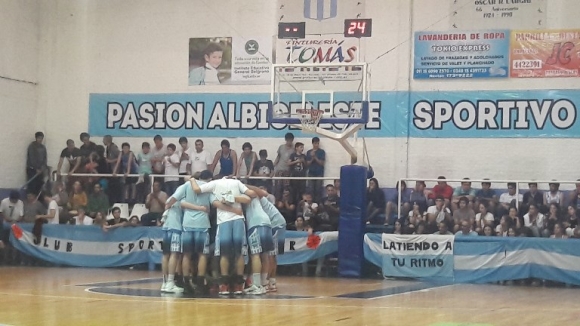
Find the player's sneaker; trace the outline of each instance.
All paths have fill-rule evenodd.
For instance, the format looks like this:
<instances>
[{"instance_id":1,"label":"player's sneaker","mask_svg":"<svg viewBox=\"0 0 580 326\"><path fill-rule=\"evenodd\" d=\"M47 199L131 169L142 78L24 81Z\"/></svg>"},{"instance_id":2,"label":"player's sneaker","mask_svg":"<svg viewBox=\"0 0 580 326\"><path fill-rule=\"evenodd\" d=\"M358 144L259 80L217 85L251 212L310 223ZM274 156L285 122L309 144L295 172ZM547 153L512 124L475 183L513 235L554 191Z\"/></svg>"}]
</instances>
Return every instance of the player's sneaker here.
<instances>
[{"instance_id":1,"label":"player's sneaker","mask_svg":"<svg viewBox=\"0 0 580 326\"><path fill-rule=\"evenodd\" d=\"M165 292L172 293L177 293L175 294L183 293L184 291L184 289L177 286L176 286L174 282L167 282Z\"/></svg>"},{"instance_id":2,"label":"player's sneaker","mask_svg":"<svg viewBox=\"0 0 580 326\"><path fill-rule=\"evenodd\" d=\"M166 292L166 290L167 282L163 282L160 290L162 292Z\"/></svg>"},{"instance_id":3,"label":"player's sneaker","mask_svg":"<svg viewBox=\"0 0 580 326\"><path fill-rule=\"evenodd\" d=\"M277 288L276 284L270 284L268 287L268 292L277 292Z\"/></svg>"},{"instance_id":4,"label":"player's sneaker","mask_svg":"<svg viewBox=\"0 0 580 326\"><path fill-rule=\"evenodd\" d=\"M240 295L244 293L243 291L244 287L244 283L242 282L243 283L238 283L234 284L233 289L233 293L236 295Z\"/></svg>"},{"instance_id":5,"label":"player's sneaker","mask_svg":"<svg viewBox=\"0 0 580 326\"><path fill-rule=\"evenodd\" d=\"M245 294L252 295L261 295L266 293L266 291L264 287L253 284L253 285L243 291Z\"/></svg>"},{"instance_id":6,"label":"player's sneaker","mask_svg":"<svg viewBox=\"0 0 580 326\"><path fill-rule=\"evenodd\" d=\"M219 287L219 295L229 295L230 293L229 286L226 284L221 284Z\"/></svg>"}]
</instances>

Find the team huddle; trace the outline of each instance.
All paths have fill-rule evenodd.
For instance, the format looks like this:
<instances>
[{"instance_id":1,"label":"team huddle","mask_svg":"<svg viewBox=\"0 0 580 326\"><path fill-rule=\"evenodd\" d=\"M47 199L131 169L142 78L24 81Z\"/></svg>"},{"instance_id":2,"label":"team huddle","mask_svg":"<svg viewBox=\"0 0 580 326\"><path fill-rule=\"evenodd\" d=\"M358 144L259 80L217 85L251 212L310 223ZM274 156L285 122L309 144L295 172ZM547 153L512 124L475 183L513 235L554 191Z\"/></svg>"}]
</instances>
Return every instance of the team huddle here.
<instances>
[{"instance_id":1,"label":"team huddle","mask_svg":"<svg viewBox=\"0 0 580 326\"><path fill-rule=\"evenodd\" d=\"M203 171L180 186L168 199L162 219L164 232L162 269L163 275L162 293L190 293L198 295L208 295L212 284L219 284L219 295L244 294L258 295L277 291L276 281L277 255L284 250L284 233L287 222L274 205L267 198L268 194L264 189L246 185L238 180L226 178L213 180L211 171ZM216 282L208 273L209 258L213 252L213 258L218 259L220 276ZM216 209L217 223L215 242L210 245L210 211L212 207ZM246 282L244 271L246 267L245 258L249 253L250 276ZM197 264L193 264L195 256Z\"/></svg>"}]
</instances>

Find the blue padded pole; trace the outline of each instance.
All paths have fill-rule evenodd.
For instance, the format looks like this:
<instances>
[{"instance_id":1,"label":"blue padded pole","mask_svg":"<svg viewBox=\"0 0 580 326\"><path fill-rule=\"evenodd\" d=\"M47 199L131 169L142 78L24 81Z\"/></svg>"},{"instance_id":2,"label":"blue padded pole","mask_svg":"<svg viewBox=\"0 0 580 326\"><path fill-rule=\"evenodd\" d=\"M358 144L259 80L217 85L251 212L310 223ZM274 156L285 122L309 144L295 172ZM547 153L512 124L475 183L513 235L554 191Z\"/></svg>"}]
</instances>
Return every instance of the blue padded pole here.
<instances>
[{"instance_id":1,"label":"blue padded pole","mask_svg":"<svg viewBox=\"0 0 580 326\"><path fill-rule=\"evenodd\" d=\"M338 242L338 269L340 277L360 277L362 273L362 268L364 260L363 247L363 240L365 227L366 205L367 168L363 166L349 165L342 166L340 175L341 181L340 208L339 233Z\"/></svg>"}]
</instances>

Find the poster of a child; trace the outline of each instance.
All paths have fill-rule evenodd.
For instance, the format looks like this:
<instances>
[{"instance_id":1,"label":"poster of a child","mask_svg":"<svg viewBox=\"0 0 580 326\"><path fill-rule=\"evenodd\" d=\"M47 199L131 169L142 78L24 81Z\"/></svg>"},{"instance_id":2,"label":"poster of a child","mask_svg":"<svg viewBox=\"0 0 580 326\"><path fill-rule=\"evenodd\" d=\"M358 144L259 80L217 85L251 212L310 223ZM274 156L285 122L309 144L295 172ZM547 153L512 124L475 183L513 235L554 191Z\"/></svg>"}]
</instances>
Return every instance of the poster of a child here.
<instances>
[{"instance_id":1,"label":"poster of a child","mask_svg":"<svg viewBox=\"0 0 580 326\"><path fill-rule=\"evenodd\" d=\"M221 38L191 38L189 42L189 85L216 85L228 82L231 77L232 57L232 39L227 37Z\"/></svg>"}]
</instances>

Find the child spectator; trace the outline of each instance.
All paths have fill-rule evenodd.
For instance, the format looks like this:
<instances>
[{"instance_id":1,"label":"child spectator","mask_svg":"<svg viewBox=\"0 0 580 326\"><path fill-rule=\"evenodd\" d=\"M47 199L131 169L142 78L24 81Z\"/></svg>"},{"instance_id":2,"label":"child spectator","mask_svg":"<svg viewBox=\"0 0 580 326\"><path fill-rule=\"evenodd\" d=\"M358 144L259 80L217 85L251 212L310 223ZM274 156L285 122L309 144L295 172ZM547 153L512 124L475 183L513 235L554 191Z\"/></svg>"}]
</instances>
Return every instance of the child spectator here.
<instances>
[{"instance_id":1,"label":"child spectator","mask_svg":"<svg viewBox=\"0 0 580 326\"><path fill-rule=\"evenodd\" d=\"M113 171L114 176L119 171L119 167L121 167L121 170L124 174L124 197L126 202L133 203L135 202L135 184L138 178L136 177L129 177L130 174L135 174L138 172L138 168L134 154L130 149L130 144L126 142L122 144L122 152L118 157L117 162Z\"/></svg>"},{"instance_id":2,"label":"child spectator","mask_svg":"<svg viewBox=\"0 0 580 326\"><path fill-rule=\"evenodd\" d=\"M137 156L139 179L136 186L137 196L136 195L137 202L141 203L145 201L145 197L147 194L150 187L150 180L149 175L152 174L152 162L153 156L150 150L150 144L147 142L142 142L142 150Z\"/></svg>"},{"instance_id":3,"label":"child spectator","mask_svg":"<svg viewBox=\"0 0 580 326\"><path fill-rule=\"evenodd\" d=\"M258 159L256 153L252 150L253 148L249 142L245 142L242 146L242 152L239 159L237 173L237 177L246 177L251 175L255 164ZM254 182L250 182L251 184Z\"/></svg>"},{"instance_id":4,"label":"child spectator","mask_svg":"<svg viewBox=\"0 0 580 326\"><path fill-rule=\"evenodd\" d=\"M297 142L295 145L295 152L291 154L288 161L288 165L290 168L290 177L305 177L306 173L306 157L303 153L304 147L304 143ZM300 199L304 193L306 189L306 180L297 180L293 179L290 181L290 185L294 193L296 200Z\"/></svg>"},{"instance_id":5,"label":"child spectator","mask_svg":"<svg viewBox=\"0 0 580 326\"><path fill-rule=\"evenodd\" d=\"M320 148L320 141L319 137L312 137L312 144L313 148L306 153L306 163L308 167L308 177L324 177L324 169L326 154L324 150ZM319 201L322 195L322 190L323 180L310 180L309 182L315 201Z\"/></svg>"},{"instance_id":6,"label":"child spectator","mask_svg":"<svg viewBox=\"0 0 580 326\"><path fill-rule=\"evenodd\" d=\"M180 165L179 156L175 153L176 147L174 144L169 144L167 147L166 155L163 162L164 167L165 179L165 189L167 194L169 195L173 194L179 185L179 180L181 179L177 176L179 173L179 163Z\"/></svg>"},{"instance_id":7,"label":"child spectator","mask_svg":"<svg viewBox=\"0 0 580 326\"><path fill-rule=\"evenodd\" d=\"M255 163L254 168L253 175L266 178L270 178L274 176L274 166L272 161L267 159L268 154L266 150L263 149L259 151L259 160ZM255 184L258 186L264 186L268 192L272 192L272 180L268 179L261 179L259 180L255 180Z\"/></svg>"}]
</instances>

